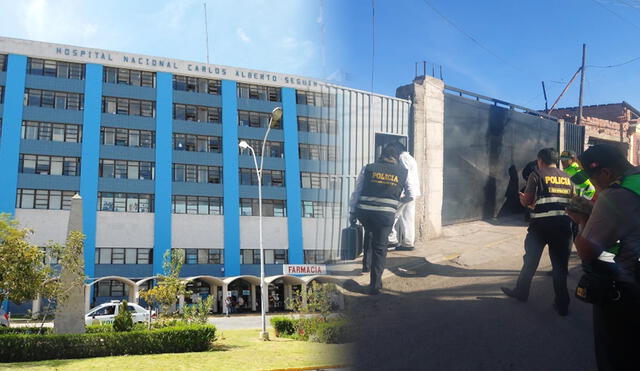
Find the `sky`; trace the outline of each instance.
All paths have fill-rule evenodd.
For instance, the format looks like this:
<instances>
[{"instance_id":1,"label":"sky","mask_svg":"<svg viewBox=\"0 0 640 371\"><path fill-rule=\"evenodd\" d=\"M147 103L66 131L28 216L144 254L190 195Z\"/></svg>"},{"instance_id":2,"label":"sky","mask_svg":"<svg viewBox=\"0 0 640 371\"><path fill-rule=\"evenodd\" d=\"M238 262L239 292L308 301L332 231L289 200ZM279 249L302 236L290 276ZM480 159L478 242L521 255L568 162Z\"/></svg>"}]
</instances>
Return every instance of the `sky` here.
<instances>
[{"instance_id":1,"label":"sky","mask_svg":"<svg viewBox=\"0 0 640 371\"><path fill-rule=\"evenodd\" d=\"M342 67L349 78L348 85L368 90L372 87L372 54L373 50L373 90L393 96L397 87L411 82L415 75L415 62L423 60L442 67L444 84L536 109L544 109L544 98L541 81L545 81L550 107L581 64L583 42L587 44L587 66L594 65L604 66L622 63L640 56L640 49L636 47L640 33L640 1L636 0L455 0L362 0L350 1L328 0L335 7L340 7L338 26L349 39ZM640 109L640 60L615 68L585 68L584 104L599 104L626 101ZM579 75L557 106L578 106ZM371 15L375 4L375 18Z\"/></svg>"},{"instance_id":2,"label":"sky","mask_svg":"<svg viewBox=\"0 0 640 371\"><path fill-rule=\"evenodd\" d=\"M437 77L442 67L445 84L536 109L544 108L541 80L546 83L550 106L581 63L582 44L587 43L587 63L584 100L586 105L626 101L640 109L640 73L640 59L615 68L596 68L591 66L615 65L640 57L640 49L635 47L640 31L640 0L488 0L484 1L456 0L143 0L136 1L27 0L0 0L0 36L13 37L198 61L207 61L203 3L207 3L210 63L301 75L393 96L397 87L411 82L415 76L415 63L425 60L436 67ZM579 77L560 102L559 107L578 105Z\"/></svg>"}]
</instances>

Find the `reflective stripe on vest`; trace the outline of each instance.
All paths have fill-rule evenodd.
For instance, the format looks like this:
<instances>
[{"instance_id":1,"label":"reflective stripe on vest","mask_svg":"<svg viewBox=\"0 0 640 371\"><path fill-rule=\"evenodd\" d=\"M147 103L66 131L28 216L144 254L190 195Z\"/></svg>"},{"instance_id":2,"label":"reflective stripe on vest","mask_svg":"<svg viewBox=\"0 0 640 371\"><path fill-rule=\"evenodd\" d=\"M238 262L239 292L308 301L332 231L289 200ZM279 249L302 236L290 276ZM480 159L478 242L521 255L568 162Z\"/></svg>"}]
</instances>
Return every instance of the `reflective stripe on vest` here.
<instances>
[{"instance_id":1,"label":"reflective stripe on vest","mask_svg":"<svg viewBox=\"0 0 640 371\"><path fill-rule=\"evenodd\" d=\"M536 213L533 212L529 215L531 215L531 219L548 217L555 216L559 216L566 215L564 210L551 210L551 211Z\"/></svg>"},{"instance_id":2,"label":"reflective stripe on vest","mask_svg":"<svg viewBox=\"0 0 640 371\"><path fill-rule=\"evenodd\" d=\"M377 206L358 203L355 207L363 210L376 211L385 212L396 213L396 208L388 206Z\"/></svg>"},{"instance_id":3,"label":"reflective stripe on vest","mask_svg":"<svg viewBox=\"0 0 640 371\"><path fill-rule=\"evenodd\" d=\"M361 196L359 201L370 201L380 203L388 204L393 206L396 207L399 205L399 201L393 199L376 197L368 196Z\"/></svg>"},{"instance_id":4,"label":"reflective stripe on vest","mask_svg":"<svg viewBox=\"0 0 640 371\"><path fill-rule=\"evenodd\" d=\"M568 203L569 199L565 197L544 197L537 200L535 201L536 205L539 205L551 203Z\"/></svg>"}]
</instances>

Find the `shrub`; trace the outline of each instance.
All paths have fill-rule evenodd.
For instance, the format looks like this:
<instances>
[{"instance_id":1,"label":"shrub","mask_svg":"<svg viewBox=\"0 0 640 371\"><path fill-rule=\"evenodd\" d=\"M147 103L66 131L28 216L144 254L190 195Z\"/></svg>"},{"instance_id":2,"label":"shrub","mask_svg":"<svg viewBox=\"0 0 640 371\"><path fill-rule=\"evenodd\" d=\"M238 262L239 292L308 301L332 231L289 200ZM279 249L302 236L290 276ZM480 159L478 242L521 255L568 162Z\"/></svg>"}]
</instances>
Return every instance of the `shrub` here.
<instances>
[{"instance_id":1,"label":"shrub","mask_svg":"<svg viewBox=\"0 0 640 371\"><path fill-rule=\"evenodd\" d=\"M36 334L40 331L40 327L0 327L0 336L8 334ZM43 327L42 330L42 334L49 334L53 332L53 328Z\"/></svg>"},{"instance_id":2,"label":"shrub","mask_svg":"<svg viewBox=\"0 0 640 371\"><path fill-rule=\"evenodd\" d=\"M295 333L296 327L296 320L290 318L284 317L271 317L270 322L275 331L277 337L287 337L291 336Z\"/></svg>"},{"instance_id":3,"label":"shrub","mask_svg":"<svg viewBox=\"0 0 640 371\"><path fill-rule=\"evenodd\" d=\"M118 332L111 332L80 334L51 334L39 336L16 334L9 334L0 336L0 362L14 362L97 357L123 355L193 352L209 350L215 338L216 328L211 325L189 325L146 331Z\"/></svg>"},{"instance_id":4,"label":"shrub","mask_svg":"<svg viewBox=\"0 0 640 371\"><path fill-rule=\"evenodd\" d=\"M85 327L87 333L107 333L116 331L115 330L113 325L106 323L108 324L102 324L90 325ZM132 329L134 331L142 331L147 329L147 323L134 323Z\"/></svg>"},{"instance_id":5,"label":"shrub","mask_svg":"<svg viewBox=\"0 0 640 371\"><path fill-rule=\"evenodd\" d=\"M315 342L331 344L336 344L349 342L349 332L348 327L346 321L342 320L338 320L334 321L330 321L323 323L319 323L315 329L315 333L310 336L308 340Z\"/></svg>"},{"instance_id":6,"label":"shrub","mask_svg":"<svg viewBox=\"0 0 640 371\"><path fill-rule=\"evenodd\" d=\"M317 328L318 324L321 323L319 318L309 317L311 318L302 318L296 319L294 323L295 331L293 338L300 340L309 341L309 336L315 333Z\"/></svg>"},{"instance_id":7,"label":"shrub","mask_svg":"<svg viewBox=\"0 0 640 371\"><path fill-rule=\"evenodd\" d=\"M124 332L131 331L133 327L133 319L131 313L127 309L128 302L125 300L120 304L118 314L114 317L113 328L116 332Z\"/></svg>"}]
</instances>

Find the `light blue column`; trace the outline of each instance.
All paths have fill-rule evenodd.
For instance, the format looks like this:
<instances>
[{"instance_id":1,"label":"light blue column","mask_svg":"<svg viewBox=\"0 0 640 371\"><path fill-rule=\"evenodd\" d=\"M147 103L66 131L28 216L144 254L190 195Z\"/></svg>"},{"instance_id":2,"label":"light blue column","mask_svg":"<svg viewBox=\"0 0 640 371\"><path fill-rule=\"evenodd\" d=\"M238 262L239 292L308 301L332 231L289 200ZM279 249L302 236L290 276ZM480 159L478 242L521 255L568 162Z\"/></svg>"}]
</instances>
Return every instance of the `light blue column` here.
<instances>
[{"instance_id":1,"label":"light blue column","mask_svg":"<svg viewBox=\"0 0 640 371\"><path fill-rule=\"evenodd\" d=\"M2 136L0 140L0 162L2 169L2 176L0 176L0 212L14 214L15 210L17 181L18 179L20 136L23 111L23 99L24 93L27 58L21 55L17 55L9 54L8 61L3 109L3 119Z\"/></svg>"},{"instance_id":2,"label":"light blue column","mask_svg":"<svg viewBox=\"0 0 640 371\"><path fill-rule=\"evenodd\" d=\"M171 225L172 213L171 207L172 187L172 128L173 96L172 77L170 73L158 72L157 76L156 113L156 145L155 184L154 242L153 263L153 274L164 274L163 267L164 254L171 249L172 223Z\"/></svg>"},{"instance_id":3,"label":"light blue column","mask_svg":"<svg viewBox=\"0 0 640 371\"><path fill-rule=\"evenodd\" d=\"M238 126L236 81L222 80L222 96L223 154L224 232L224 275L228 277L240 275L240 256L239 199Z\"/></svg>"},{"instance_id":4,"label":"light blue column","mask_svg":"<svg viewBox=\"0 0 640 371\"><path fill-rule=\"evenodd\" d=\"M86 277L94 278L95 268L96 220L97 216L98 173L99 161L100 133L103 65L86 64L86 72L84 94L84 103L82 137L82 147L80 193L83 199L83 232L86 237L84 247L85 271Z\"/></svg>"},{"instance_id":5,"label":"light blue column","mask_svg":"<svg viewBox=\"0 0 640 371\"><path fill-rule=\"evenodd\" d=\"M284 142L285 172L285 178L287 202L288 237L289 241L288 250L290 264L304 264L302 228L301 209L301 197L300 176L299 153L298 138L297 117L296 94L295 89L289 88L282 88L283 114Z\"/></svg>"}]
</instances>

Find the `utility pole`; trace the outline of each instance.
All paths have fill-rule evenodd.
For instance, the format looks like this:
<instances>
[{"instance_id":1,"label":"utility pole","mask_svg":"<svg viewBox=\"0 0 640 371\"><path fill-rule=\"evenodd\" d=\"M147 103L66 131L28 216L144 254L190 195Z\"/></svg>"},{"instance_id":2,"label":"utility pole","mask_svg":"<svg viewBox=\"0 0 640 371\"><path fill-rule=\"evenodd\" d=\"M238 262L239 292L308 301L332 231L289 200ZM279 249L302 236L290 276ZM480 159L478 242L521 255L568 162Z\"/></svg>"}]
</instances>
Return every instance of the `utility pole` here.
<instances>
[{"instance_id":1,"label":"utility pole","mask_svg":"<svg viewBox=\"0 0 640 371\"><path fill-rule=\"evenodd\" d=\"M586 50L586 44L583 44L582 60L581 73L581 77L579 97L579 112L577 120L577 124L581 126L583 114L583 90L585 75Z\"/></svg>"},{"instance_id":2,"label":"utility pole","mask_svg":"<svg viewBox=\"0 0 640 371\"><path fill-rule=\"evenodd\" d=\"M210 63L209 50L208 26L207 13L206 2L203 2L204 11L205 25L206 48L207 65L208 64Z\"/></svg>"},{"instance_id":3,"label":"utility pole","mask_svg":"<svg viewBox=\"0 0 640 371\"><path fill-rule=\"evenodd\" d=\"M548 112L548 103L546 91L545 84L543 80L542 82L542 87L544 96L545 104L545 112Z\"/></svg>"}]
</instances>

